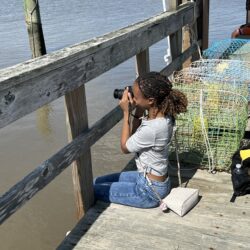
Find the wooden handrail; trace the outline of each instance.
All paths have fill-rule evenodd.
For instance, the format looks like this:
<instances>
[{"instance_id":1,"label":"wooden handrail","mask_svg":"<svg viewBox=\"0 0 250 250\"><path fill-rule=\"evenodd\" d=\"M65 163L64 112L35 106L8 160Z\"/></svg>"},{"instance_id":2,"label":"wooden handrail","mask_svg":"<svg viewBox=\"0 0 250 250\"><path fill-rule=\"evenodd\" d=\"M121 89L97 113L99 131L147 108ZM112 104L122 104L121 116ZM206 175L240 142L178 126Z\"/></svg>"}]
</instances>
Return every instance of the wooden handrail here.
<instances>
[{"instance_id":1,"label":"wooden handrail","mask_svg":"<svg viewBox=\"0 0 250 250\"><path fill-rule=\"evenodd\" d=\"M190 56L198 50L196 49L198 49L196 44L193 44L193 45L183 52L180 56L173 60L174 61L163 69L162 68L161 73L167 76L174 72L175 71L179 68L180 68L184 61L185 62Z\"/></svg>"},{"instance_id":2,"label":"wooden handrail","mask_svg":"<svg viewBox=\"0 0 250 250\"><path fill-rule=\"evenodd\" d=\"M0 70L0 128L5 126L46 104L73 90L94 78L100 75L133 56L146 49L163 38L172 34L184 26L193 22L194 7L194 3L186 3L181 9L171 12L165 12L154 17L103 36L38 58L30 60L12 67L6 69Z\"/></svg>"}]
</instances>

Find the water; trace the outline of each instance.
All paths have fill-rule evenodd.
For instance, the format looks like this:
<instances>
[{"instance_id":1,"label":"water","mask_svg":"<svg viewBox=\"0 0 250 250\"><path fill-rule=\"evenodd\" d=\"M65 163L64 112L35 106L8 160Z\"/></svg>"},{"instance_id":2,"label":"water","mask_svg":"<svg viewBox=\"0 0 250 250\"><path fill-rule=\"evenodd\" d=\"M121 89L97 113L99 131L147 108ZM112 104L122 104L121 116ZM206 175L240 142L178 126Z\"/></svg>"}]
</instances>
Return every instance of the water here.
<instances>
[{"instance_id":1,"label":"water","mask_svg":"<svg viewBox=\"0 0 250 250\"><path fill-rule=\"evenodd\" d=\"M154 0L129 0L125 1L77 0L68 1L64 0L56 1L42 0L40 4L40 8L47 51L51 52L72 44L77 43L145 19L161 11L163 2ZM73 192L70 167L50 184L3 224L0 228L0 235L1 249L17 249L21 250L34 249L54 249L64 237L66 232L76 224ZM0 176L0 192L3 193L42 162L58 151L62 147L67 144L67 131L65 123L64 100L60 98L46 107L44 112L35 112L0 130L0 157L1 161ZM0 17L0 69L27 60L31 57L22 6L22 1L14 0L10 1L1 0ZM90 82L86 86L89 123L92 124L118 104L112 97L113 88L122 87L131 83L135 76L135 66L134 57L128 61ZM218 1L212 0L211 5L210 28L210 42L220 39L229 38L231 33L236 27L245 22L245 0L222 0ZM121 154L119 145L120 123L91 148L92 155L94 176L112 172L119 171L124 167L131 156ZM165 41L161 41L150 49L151 70L159 70L165 66L163 58L165 51Z\"/></svg>"}]
</instances>

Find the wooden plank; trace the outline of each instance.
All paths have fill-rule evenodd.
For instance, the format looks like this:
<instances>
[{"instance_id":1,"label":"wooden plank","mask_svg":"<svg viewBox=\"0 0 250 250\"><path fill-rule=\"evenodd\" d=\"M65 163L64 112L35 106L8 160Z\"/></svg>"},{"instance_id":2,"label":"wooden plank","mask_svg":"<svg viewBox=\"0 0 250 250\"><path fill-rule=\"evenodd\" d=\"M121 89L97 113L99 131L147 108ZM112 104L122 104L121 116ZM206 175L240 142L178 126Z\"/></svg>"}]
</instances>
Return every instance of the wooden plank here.
<instances>
[{"instance_id":1,"label":"wooden plank","mask_svg":"<svg viewBox=\"0 0 250 250\"><path fill-rule=\"evenodd\" d=\"M249 226L249 220L245 215L239 222L233 219L229 220L225 219L219 215L213 216L213 211L210 212L210 216L205 216L209 209L202 207L193 209L189 214L182 218L173 213L164 214L158 209L140 209L112 204L105 207L101 204L97 203L95 207L90 210L85 218L78 225L78 231L72 230L72 232L63 243L57 249L73 249L72 245L76 245L74 249L124 249L124 247L132 249L163 249L168 244L173 247L172 249L243 249L248 249L250 245L250 241L247 233ZM80 234L84 235L79 241ZM198 210L195 214L192 212Z\"/></svg>"},{"instance_id":2,"label":"wooden plank","mask_svg":"<svg viewBox=\"0 0 250 250\"><path fill-rule=\"evenodd\" d=\"M72 46L50 54L43 56L38 59L33 59L6 69L0 70L0 128L5 126L25 115L71 91L128 59L142 51L167 36L175 32L193 21L193 12L194 4L188 3L179 10L172 12L165 12L159 15L138 23L89 41Z\"/></svg>"},{"instance_id":3,"label":"wooden plank","mask_svg":"<svg viewBox=\"0 0 250 250\"><path fill-rule=\"evenodd\" d=\"M22 180L16 184L0 197L0 224L4 221L11 215L19 209L23 204L34 196L34 195L48 184L68 166L75 160L85 153L86 149L87 150L107 132L116 124L119 122L122 117L122 112L120 107L115 107L111 112L106 115L91 127L87 132L83 133L77 137L70 143L63 148L47 160L37 167L34 171L29 174Z\"/></svg>"},{"instance_id":4,"label":"wooden plank","mask_svg":"<svg viewBox=\"0 0 250 250\"><path fill-rule=\"evenodd\" d=\"M164 249L168 246L170 247L166 249L250 249L249 231L250 227L250 211L249 204L239 206L223 199L219 199L221 195L227 195L231 185L230 180L230 174L224 173L218 173L218 175L212 175L203 170L198 170L194 175L190 184L195 187L199 186L201 192L203 196L195 208L190 211L187 215L181 218L172 212L164 214L158 208L152 209L141 209L118 205L99 202L94 207L90 209L86 215L71 232L59 246L57 249L74 249L78 250L83 249L124 249L124 247L131 249ZM210 186L205 193L203 187ZM243 196L247 199L250 196Z\"/></svg>"},{"instance_id":5,"label":"wooden plank","mask_svg":"<svg viewBox=\"0 0 250 250\"><path fill-rule=\"evenodd\" d=\"M192 43L190 33L189 26L186 26L182 28L183 37L182 44L182 52L189 48L192 44L191 45L191 41ZM185 63L183 63L182 68L188 67L191 63L191 57L187 59ZM187 1L188 0L183 0L182 3L186 3Z\"/></svg>"},{"instance_id":6,"label":"wooden plank","mask_svg":"<svg viewBox=\"0 0 250 250\"><path fill-rule=\"evenodd\" d=\"M197 2L200 4L199 10L200 8L200 16L197 21L198 27L197 26L198 32L198 39L201 39L202 41L202 47L201 45L202 50L204 50L208 48L209 34L209 16L210 0L201 0Z\"/></svg>"},{"instance_id":7,"label":"wooden plank","mask_svg":"<svg viewBox=\"0 0 250 250\"><path fill-rule=\"evenodd\" d=\"M198 45L194 44L185 51L177 58L170 64L161 70L161 73L167 76L168 76L174 72L175 71L179 69L182 65L190 56L197 51L197 46Z\"/></svg>"},{"instance_id":8,"label":"wooden plank","mask_svg":"<svg viewBox=\"0 0 250 250\"><path fill-rule=\"evenodd\" d=\"M196 52L192 55L192 57L191 61L193 62L198 60L201 59L202 55L201 48L202 44L202 40L198 40L198 35L197 22L195 22L192 26L192 39L191 43L196 43L197 40L198 42L198 44L196 44L200 47L198 47Z\"/></svg>"},{"instance_id":9,"label":"wooden plank","mask_svg":"<svg viewBox=\"0 0 250 250\"><path fill-rule=\"evenodd\" d=\"M91 152L89 147L82 156L72 163L72 173L74 193L76 206L76 213L77 219L80 219L89 208L94 202L93 177L92 169ZM66 94L65 98L67 118L68 136L69 141L71 141L82 133L88 130L88 118L86 98L85 89L85 84L73 91Z\"/></svg>"},{"instance_id":10,"label":"wooden plank","mask_svg":"<svg viewBox=\"0 0 250 250\"><path fill-rule=\"evenodd\" d=\"M194 16L195 14L194 21L198 22L197 21L197 20L201 15L202 11L201 6L201 2L204 0L196 0L192 1L196 4L195 5L194 13L195 11Z\"/></svg>"},{"instance_id":11,"label":"wooden plank","mask_svg":"<svg viewBox=\"0 0 250 250\"><path fill-rule=\"evenodd\" d=\"M190 41L191 45L197 42L200 50L196 49L198 50L192 55L191 62L198 60L201 58L201 54L202 38L199 38L198 33L198 22L201 10L200 10L202 6L200 2L204 0L197 0L195 1L196 7L195 11L196 10L194 14L195 16L194 18L195 22L191 25L189 25L190 29Z\"/></svg>"},{"instance_id":12,"label":"wooden plank","mask_svg":"<svg viewBox=\"0 0 250 250\"><path fill-rule=\"evenodd\" d=\"M249 209L241 209L237 210L227 206L227 204L214 204L213 201L204 203L201 199L196 207L188 214L182 218L175 214L176 213L170 212L165 214L160 211L159 208L147 210L143 209L131 209L127 207L115 204L111 204L106 211L106 217L102 219L107 219L107 213L115 221L119 220L119 218L125 219L127 214L128 217L132 216L141 220L141 223L146 223L142 219L145 218L151 226L154 220L158 225L167 223L172 224L179 224L189 227L193 229L202 230L210 232L216 230L219 234L224 235L236 235L248 238L249 234L246 230L239 229L239 224L243 228L250 228L249 224L250 222ZM243 211L246 214L242 214ZM237 223L233 223L236 221L237 219ZM235 217L233 216L235 213ZM123 226L125 227L129 225Z\"/></svg>"},{"instance_id":13,"label":"wooden plank","mask_svg":"<svg viewBox=\"0 0 250 250\"><path fill-rule=\"evenodd\" d=\"M203 0L203 23L202 28L203 26L202 39L202 50L204 50L208 48L209 36L209 12L210 4L210 0Z\"/></svg>"},{"instance_id":14,"label":"wooden plank","mask_svg":"<svg viewBox=\"0 0 250 250\"><path fill-rule=\"evenodd\" d=\"M170 45L171 55L172 61L179 57L181 55L182 51L182 29L181 29L170 35ZM170 3L171 9L169 10L176 10L178 6L178 0L170 0L171 5ZM183 67L179 66L177 70L179 70Z\"/></svg>"},{"instance_id":15,"label":"wooden plank","mask_svg":"<svg viewBox=\"0 0 250 250\"><path fill-rule=\"evenodd\" d=\"M147 47L147 49L143 51L136 55L136 72L137 76L138 76L145 73L150 71L150 67L149 54L149 50Z\"/></svg>"},{"instance_id":16,"label":"wooden plank","mask_svg":"<svg viewBox=\"0 0 250 250\"><path fill-rule=\"evenodd\" d=\"M179 31L175 33L170 35L170 40L171 50L172 60L173 60L180 56L182 52L182 30L179 30Z\"/></svg>"}]
</instances>

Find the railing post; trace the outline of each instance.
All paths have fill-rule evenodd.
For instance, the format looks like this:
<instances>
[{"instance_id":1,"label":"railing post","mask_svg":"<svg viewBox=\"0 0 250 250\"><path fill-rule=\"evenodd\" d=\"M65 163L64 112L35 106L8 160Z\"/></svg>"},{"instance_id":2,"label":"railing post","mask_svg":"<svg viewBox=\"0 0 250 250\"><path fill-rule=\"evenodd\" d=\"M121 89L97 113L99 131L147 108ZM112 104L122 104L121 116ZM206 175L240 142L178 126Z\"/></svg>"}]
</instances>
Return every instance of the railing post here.
<instances>
[{"instance_id":1,"label":"railing post","mask_svg":"<svg viewBox=\"0 0 250 250\"><path fill-rule=\"evenodd\" d=\"M178 30L180 31L175 32L175 33L170 35L170 41L172 60L173 62L180 54L181 56L182 50L182 29ZM176 10L179 2L179 0L170 0L170 11ZM181 69L180 67L178 70Z\"/></svg>"},{"instance_id":2,"label":"railing post","mask_svg":"<svg viewBox=\"0 0 250 250\"><path fill-rule=\"evenodd\" d=\"M187 26L184 26L182 29L183 37L182 48L182 52L183 52L187 49L192 45L191 42L192 42L191 39L189 29L188 31ZM184 67L182 68L189 66L191 62L191 58L193 57L189 57L188 60L185 61L182 66ZM189 1L187 0L183 0L181 1L182 5L183 3L187 3Z\"/></svg>"},{"instance_id":3,"label":"railing post","mask_svg":"<svg viewBox=\"0 0 250 250\"><path fill-rule=\"evenodd\" d=\"M198 2L200 11L200 16L197 21L198 31L198 39L200 39L202 40L201 49L202 51L208 48L209 36L209 12L210 0L200 0L196 2Z\"/></svg>"},{"instance_id":4,"label":"railing post","mask_svg":"<svg viewBox=\"0 0 250 250\"><path fill-rule=\"evenodd\" d=\"M150 71L149 54L149 50L147 47L147 49L143 51L136 55L136 73L137 75L141 75L142 74Z\"/></svg>"},{"instance_id":5,"label":"railing post","mask_svg":"<svg viewBox=\"0 0 250 250\"><path fill-rule=\"evenodd\" d=\"M187 26L186 25L183 29L183 48L182 52L183 52L189 47L199 40L198 38L197 23L196 13L195 9L194 9L194 20L193 24L189 26L189 29L186 29ZM188 67L191 63L192 62L200 59L200 55L198 49L197 47L197 49L188 59L183 65L183 67ZM194 8L195 8L197 4L201 4L199 3L204 0L197 0L193 1L195 4ZM182 3L190 2L190 0L182 0ZM190 29L192 30L189 30Z\"/></svg>"},{"instance_id":6,"label":"railing post","mask_svg":"<svg viewBox=\"0 0 250 250\"><path fill-rule=\"evenodd\" d=\"M210 0L203 0L203 10L202 21L203 19L202 26L202 50L204 50L208 48L209 36L209 12Z\"/></svg>"},{"instance_id":7,"label":"railing post","mask_svg":"<svg viewBox=\"0 0 250 250\"><path fill-rule=\"evenodd\" d=\"M91 158L91 153L90 148L77 160L72 164L72 172L74 191L76 204L77 214L77 218L80 219L86 212L94 202L93 181L92 167ZM86 100L85 89L84 85L80 87L65 95L65 101L67 113L68 133L69 141L76 137L85 130L88 129L88 120Z\"/></svg>"}]
</instances>

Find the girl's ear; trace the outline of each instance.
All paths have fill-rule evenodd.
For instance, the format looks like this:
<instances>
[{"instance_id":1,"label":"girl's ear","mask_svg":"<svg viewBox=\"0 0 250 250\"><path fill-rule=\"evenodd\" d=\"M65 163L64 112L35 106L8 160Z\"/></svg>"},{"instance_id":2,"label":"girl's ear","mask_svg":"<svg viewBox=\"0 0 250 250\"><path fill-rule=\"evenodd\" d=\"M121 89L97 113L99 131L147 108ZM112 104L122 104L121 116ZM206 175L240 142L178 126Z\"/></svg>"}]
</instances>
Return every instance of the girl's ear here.
<instances>
[{"instance_id":1,"label":"girl's ear","mask_svg":"<svg viewBox=\"0 0 250 250\"><path fill-rule=\"evenodd\" d=\"M148 98L148 103L150 106L154 106L155 100L154 98Z\"/></svg>"}]
</instances>

